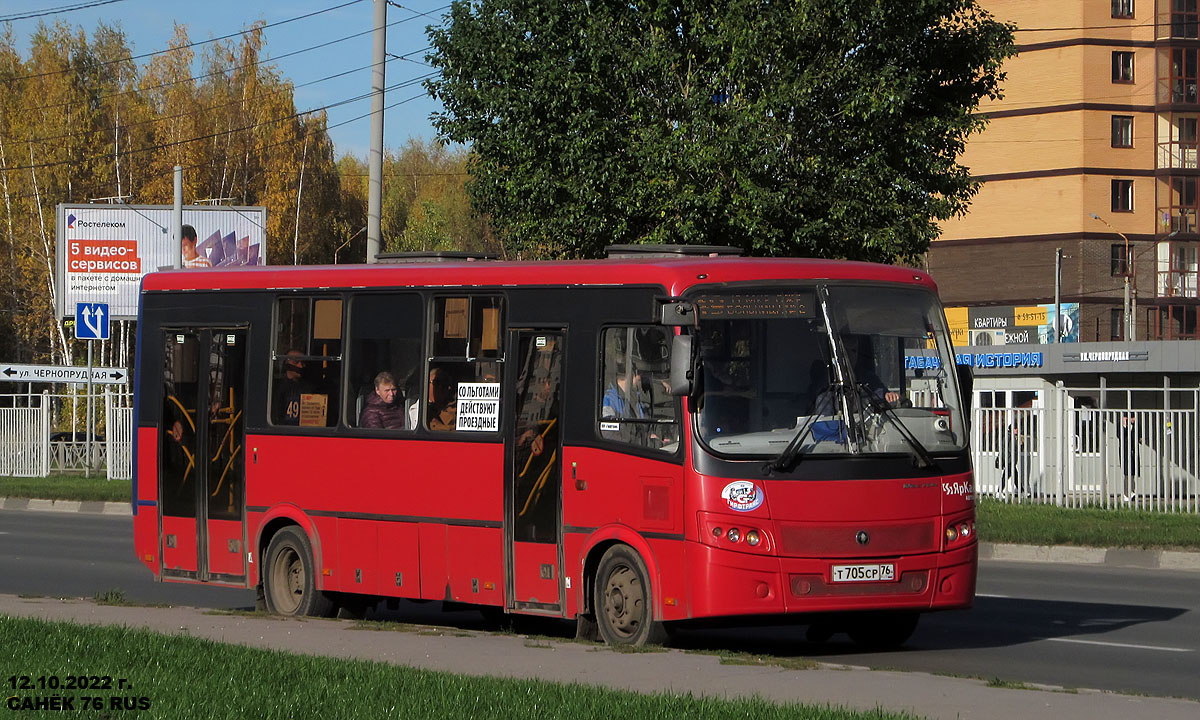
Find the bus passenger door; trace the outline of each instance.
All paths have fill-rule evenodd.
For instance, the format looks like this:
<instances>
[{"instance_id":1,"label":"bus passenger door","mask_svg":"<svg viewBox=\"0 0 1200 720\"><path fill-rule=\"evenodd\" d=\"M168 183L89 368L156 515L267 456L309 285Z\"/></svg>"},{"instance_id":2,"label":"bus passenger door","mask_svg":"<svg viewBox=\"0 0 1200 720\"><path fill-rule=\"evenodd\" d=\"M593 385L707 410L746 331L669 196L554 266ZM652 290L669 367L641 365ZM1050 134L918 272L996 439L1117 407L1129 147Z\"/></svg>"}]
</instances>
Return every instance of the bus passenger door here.
<instances>
[{"instance_id":1,"label":"bus passenger door","mask_svg":"<svg viewBox=\"0 0 1200 720\"><path fill-rule=\"evenodd\" d=\"M228 583L244 584L246 576L244 493L244 408L246 329L165 329L160 446L159 494L161 513L162 575Z\"/></svg>"},{"instance_id":2,"label":"bus passenger door","mask_svg":"<svg viewBox=\"0 0 1200 720\"><path fill-rule=\"evenodd\" d=\"M507 438L508 475L505 496L506 557L506 600L509 609L561 615L563 607L561 532L562 481L561 412L561 384L564 334L561 330L523 329L510 332L510 356L516 359L515 373L509 394L515 400L505 406L512 415Z\"/></svg>"}]
</instances>

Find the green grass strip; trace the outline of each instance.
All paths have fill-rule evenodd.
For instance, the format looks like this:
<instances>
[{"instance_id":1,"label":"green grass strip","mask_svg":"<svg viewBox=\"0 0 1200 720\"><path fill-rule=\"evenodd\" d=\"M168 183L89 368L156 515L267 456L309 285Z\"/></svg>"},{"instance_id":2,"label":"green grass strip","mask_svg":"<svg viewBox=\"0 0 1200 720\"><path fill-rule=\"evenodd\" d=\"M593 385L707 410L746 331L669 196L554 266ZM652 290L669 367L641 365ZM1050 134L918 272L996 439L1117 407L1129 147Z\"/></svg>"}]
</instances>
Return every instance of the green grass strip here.
<instances>
[{"instance_id":1,"label":"green grass strip","mask_svg":"<svg viewBox=\"0 0 1200 720\"><path fill-rule=\"evenodd\" d=\"M130 480L109 480L103 474L86 479L81 475L53 475L43 478L34 478L0 477L0 497L34 498L56 500L130 502L132 494L132 485Z\"/></svg>"},{"instance_id":2,"label":"green grass strip","mask_svg":"<svg viewBox=\"0 0 1200 720\"><path fill-rule=\"evenodd\" d=\"M652 695L544 681L476 677L356 660L342 660L227 645L208 640L119 627L96 627L0 615L0 658L4 658L4 698L58 695L74 697L75 712L66 715L91 717L200 718L422 718L455 720L476 717L500 720L649 718L730 720L736 718L838 720L914 718L912 714L878 711L860 712L823 707L666 694ZM10 675L65 679L68 675L109 676L115 679L112 690L13 690ZM113 698L147 698L150 708L136 712L110 711ZM82 696L100 697L105 711L80 712ZM20 717L51 716L48 712L20 712ZM132 686L117 690L118 679Z\"/></svg>"},{"instance_id":3,"label":"green grass strip","mask_svg":"<svg viewBox=\"0 0 1200 720\"><path fill-rule=\"evenodd\" d=\"M1013 504L982 498L977 504L978 537L982 542L1042 545L1059 545L1156 549L1200 550L1200 515L1188 513L1164 513L1125 509L1083 508L1063 508L1050 505Z\"/></svg>"}]
</instances>

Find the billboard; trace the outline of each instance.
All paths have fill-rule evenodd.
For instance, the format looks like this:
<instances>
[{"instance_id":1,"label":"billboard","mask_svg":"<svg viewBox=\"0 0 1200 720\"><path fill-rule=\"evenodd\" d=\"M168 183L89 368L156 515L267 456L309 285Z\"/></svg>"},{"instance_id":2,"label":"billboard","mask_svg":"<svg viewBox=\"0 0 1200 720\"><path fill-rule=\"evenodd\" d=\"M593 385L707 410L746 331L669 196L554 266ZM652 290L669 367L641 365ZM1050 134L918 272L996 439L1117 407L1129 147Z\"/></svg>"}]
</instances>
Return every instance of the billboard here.
<instances>
[{"instance_id":1,"label":"billboard","mask_svg":"<svg viewBox=\"0 0 1200 720\"><path fill-rule=\"evenodd\" d=\"M266 209L262 207L209 207L185 206L183 212L184 236L179 247L172 240L172 206L60 204L57 209L57 313L60 318L72 318L78 302L101 302L110 304L111 319L136 319L140 280L146 273L173 267L180 252L184 268L236 267L266 265Z\"/></svg>"},{"instance_id":2,"label":"billboard","mask_svg":"<svg viewBox=\"0 0 1200 720\"><path fill-rule=\"evenodd\" d=\"M1055 323L1055 305L1051 303L1031 306L1001 306L947 307L945 311L953 343L956 347L994 345L1025 344L1045 344L1053 342L1053 327ZM1062 332L1061 342L1078 342L1079 303L1061 303L1063 318L1061 322Z\"/></svg>"}]
</instances>

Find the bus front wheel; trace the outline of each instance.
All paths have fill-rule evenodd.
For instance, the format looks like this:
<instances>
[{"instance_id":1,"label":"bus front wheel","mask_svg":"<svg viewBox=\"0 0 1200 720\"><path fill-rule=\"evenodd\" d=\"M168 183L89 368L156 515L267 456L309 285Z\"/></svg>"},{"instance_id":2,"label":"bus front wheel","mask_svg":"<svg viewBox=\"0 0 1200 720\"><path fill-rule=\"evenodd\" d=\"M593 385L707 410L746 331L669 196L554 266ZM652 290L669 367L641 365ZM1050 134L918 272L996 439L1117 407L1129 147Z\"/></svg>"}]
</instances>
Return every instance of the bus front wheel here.
<instances>
[{"instance_id":1,"label":"bus front wheel","mask_svg":"<svg viewBox=\"0 0 1200 720\"><path fill-rule=\"evenodd\" d=\"M639 555L627 546L615 545L606 552L600 561L594 586L595 591L594 604L595 616L601 638L609 645L638 647L648 644L662 644L667 638L662 621L654 621L652 590L645 565Z\"/></svg>"},{"instance_id":2,"label":"bus front wheel","mask_svg":"<svg viewBox=\"0 0 1200 720\"><path fill-rule=\"evenodd\" d=\"M281 615L330 617L337 610L330 597L316 588L316 576L313 565L313 555L311 545L305 533L294 525L280 529L272 538L267 548L264 581L264 597L268 612Z\"/></svg>"}]
</instances>

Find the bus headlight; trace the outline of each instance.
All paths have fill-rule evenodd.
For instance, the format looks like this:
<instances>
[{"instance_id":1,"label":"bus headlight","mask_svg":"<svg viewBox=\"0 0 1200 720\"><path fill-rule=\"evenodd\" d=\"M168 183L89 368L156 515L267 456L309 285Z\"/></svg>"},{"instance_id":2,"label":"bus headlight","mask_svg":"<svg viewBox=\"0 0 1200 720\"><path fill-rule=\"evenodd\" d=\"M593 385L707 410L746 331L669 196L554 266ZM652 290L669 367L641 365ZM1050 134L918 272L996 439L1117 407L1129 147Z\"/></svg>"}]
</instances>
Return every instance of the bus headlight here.
<instances>
[{"instance_id":1,"label":"bus headlight","mask_svg":"<svg viewBox=\"0 0 1200 720\"><path fill-rule=\"evenodd\" d=\"M946 528L946 538L947 542L953 542L959 537L959 533L958 529L953 525L951 525Z\"/></svg>"},{"instance_id":2,"label":"bus headlight","mask_svg":"<svg viewBox=\"0 0 1200 720\"><path fill-rule=\"evenodd\" d=\"M757 530L750 530L746 532L745 538L746 542L751 546L756 546L760 543L761 539L759 534Z\"/></svg>"},{"instance_id":3,"label":"bus headlight","mask_svg":"<svg viewBox=\"0 0 1200 720\"><path fill-rule=\"evenodd\" d=\"M726 535L729 541L733 543L737 543L741 539L741 535L740 531L736 528L730 528Z\"/></svg>"}]
</instances>

